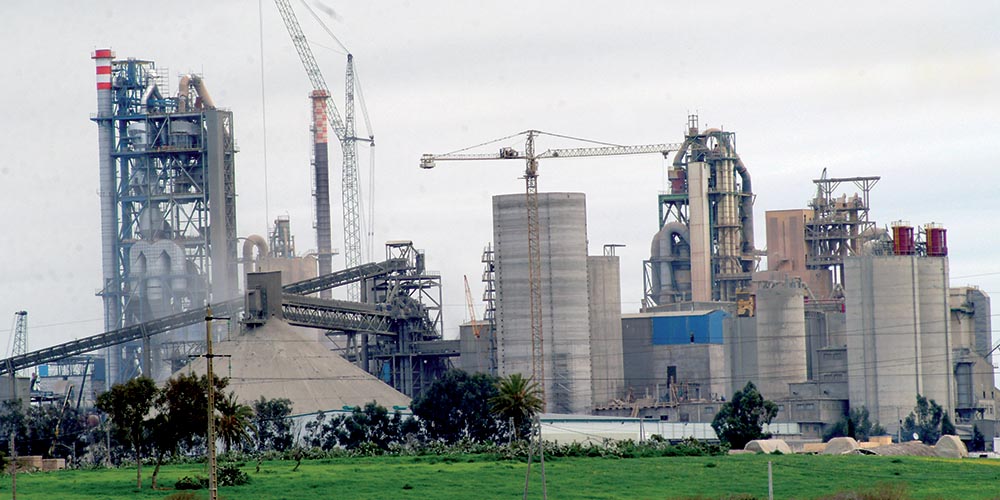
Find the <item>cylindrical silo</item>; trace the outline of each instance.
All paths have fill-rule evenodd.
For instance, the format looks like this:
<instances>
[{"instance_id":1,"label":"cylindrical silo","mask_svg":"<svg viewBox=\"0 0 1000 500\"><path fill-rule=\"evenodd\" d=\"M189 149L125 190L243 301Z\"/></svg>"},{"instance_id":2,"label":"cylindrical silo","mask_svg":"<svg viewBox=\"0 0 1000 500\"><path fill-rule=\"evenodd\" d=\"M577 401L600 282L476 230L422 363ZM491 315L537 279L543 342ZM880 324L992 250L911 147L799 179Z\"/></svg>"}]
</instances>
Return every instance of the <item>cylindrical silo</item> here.
<instances>
[{"instance_id":1,"label":"cylindrical silo","mask_svg":"<svg viewBox=\"0 0 1000 500\"><path fill-rule=\"evenodd\" d=\"M591 408L591 360L589 335L587 249L585 196L581 193L539 193L538 204L541 266L542 328L544 347L544 383L547 411L559 413L589 412ZM532 359L526 195L513 194L493 196L494 237L497 290L497 355L499 375L518 373L531 376Z\"/></svg>"},{"instance_id":2,"label":"cylindrical silo","mask_svg":"<svg viewBox=\"0 0 1000 500\"><path fill-rule=\"evenodd\" d=\"M757 368L756 378L750 377L764 397L772 400L789 396L788 384L807 380L807 362L804 299L804 289L792 283L778 283L771 287L758 289L756 296L757 338Z\"/></svg>"},{"instance_id":3,"label":"cylindrical silo","mask_svg":"<svg viewBox=\"0 0 1000 500\"><path fill-rule=\"evenodd\" d=\"M944 257L917 257L916 262L918 277L916 294L919 298L919 306L920 356L923 396L934 400L948 411L954 408L954 394L951 376L953 371L949 330L951 314L949 299L949 282L948 259Z\"/></svg>"},{"instance_id":4,"label":"cylindrical silo","mask_svg":"<svg viewBox=\"0 0 1000 500\"><path fill-rule=\"evenodd\" d=\"M946 229L939 224L931 223L925 225L926 243L926 255L931 256L939 257L942 256L947 256L947 246Z\"/></svg>"},{"instance_id":5,"label":"cylindrical silo","mask_svg":"<svg viewBox=\"0 0 1000 500\"><path fill-rule=\"evenodd\" d=\"M950 351L947 345L947 268L943 258L926 258L909 255L878 256L865 255L845 259L849 395L851 408L866 406L874 419L882 423L891 434L899 431L899 414L905 415L912 410L917 393L934 400L951 410Z\"/></svg>"},{"instance_id":6,"label":"cylindrical silo","mask_svg":"<svg viewBox=\"0 0 1000 500\"><path fill-rule=\"evenodd\" d=\"M612 400L623 397L624 382L621 295L620 290L620 261L618 256L588 256L589 305L590 325L590 346L591 356L593 405L605 405Z\"/></svg>"},{"instance_id":7,"label":"cylindrical silo","mask_svg":"<svg viewBox=\"0 0 1000 500\"><path fill-rule=\"evenodd\" d=\"M915 253L914 234L913 228L908 221L897 221L892 224L893 238L893 253L896 255L912 255Z\"/></svg>"}]
</instances>

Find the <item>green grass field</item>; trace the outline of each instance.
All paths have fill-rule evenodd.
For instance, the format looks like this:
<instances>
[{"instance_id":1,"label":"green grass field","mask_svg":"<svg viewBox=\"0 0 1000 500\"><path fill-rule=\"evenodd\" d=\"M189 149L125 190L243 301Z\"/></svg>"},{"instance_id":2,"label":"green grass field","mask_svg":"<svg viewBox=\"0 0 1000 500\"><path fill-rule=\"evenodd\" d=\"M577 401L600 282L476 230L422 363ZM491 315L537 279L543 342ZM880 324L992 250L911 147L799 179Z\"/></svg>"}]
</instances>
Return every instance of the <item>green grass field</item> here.
<instances>
[{"instance_id":1,"label":"green grass field","mask_svg":"<svg viewBox=\"0 0 1000 500\"><path fill-rule=\"evenodd\" d=\"M605 458L560 458L545 462L549 498L607 499L721 498L741 494L767 499L767 462L772 460L776 499L810 499L887 483L905 485L909 499L1000 499L1000 461L971 459L955 460L910 457L741 455L737 456L617 459ZM221 499L321 499L338 497L355 499L410 498L417 499L520 498L524 483L525 463L498 461L482 456L425 456L328 459L303 462L298 472L292 472L294 462L265 462L258 474L251 463L242 468L253 478L249 485L220 488ZM18 475L18 499L84 500L164 498L174 493L173 483L183 475L205 474L205 465L192 464L163 467L159 482L171 490L150 491L148 474L153 468L144 468L144 490L135 490L135 469L105 470L76 470ZM532 469L532 498L541 498L537 462ZM5 475L0 488L0 497L10 498L10 475ZM201 489L197 498L208 498Z\"/></svg>"}]
</instances>

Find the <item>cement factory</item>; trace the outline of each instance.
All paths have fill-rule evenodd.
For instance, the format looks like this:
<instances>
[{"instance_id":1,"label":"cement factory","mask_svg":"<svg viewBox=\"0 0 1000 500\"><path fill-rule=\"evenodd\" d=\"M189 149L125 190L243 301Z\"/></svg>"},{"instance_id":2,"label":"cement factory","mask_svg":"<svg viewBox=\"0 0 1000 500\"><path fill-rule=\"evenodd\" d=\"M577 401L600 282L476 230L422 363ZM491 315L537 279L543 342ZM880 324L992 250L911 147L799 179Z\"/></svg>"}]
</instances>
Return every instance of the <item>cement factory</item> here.
<instances>
[{"instance_id":1,"label":"cement factory","mask_svg":"<svg viewBox=\"0 0 1000 500\"><path fill-rule=\"evenodd\" d=\"M963 439L970 439L974 424L987 436L998 435L990 298L977 287L950 287L946 228L931 221L874 221L869 215L880 177L862 172L818 173L812 185L788 186L810 198L807 206L754 213L753 159L739 156L735 132L700 126L698 115L687 116L686 133L674 143L536 151L537 130L524 132L524 150L504 147L485 153L414 154L413 168L430 168L448 160L512 160L525 162L526 192L493 195L493 241L457 244L482 245L483 311L474 311L457 332L444 330L440 274L426 270L426 255L410 240L384 241L384 258L362 262L358 232L356 143L375 140L355 133L353 87L349 84L342 117L304 40L282 12L315 90L301 102L312 114L312 165L315 210L316 252L296 251L293 220L278 216L267 235L237 234L237 116L209 96L210 83L198 74L179 75L174 84L154 61L118 56L109 48L93 51L97 77L95 172L99 177L103 281L97 285L104 308L104 333L35 351L19 341L0 369L14 384L0 384L0 395L39 400L73 395L78 406L118 382L144 374L161 381L182 370L204 370L207 316L218 353L231 356L226 375L242 401L287 396L299 412L335 410L376 400L385 406L405 407L442 373L453 368L502 376L517 373L534 376L544 390L546 413L647 419L662 423L708 424L725 399L751 381L780 408L777 419L787 433L805 439L818 438L852 408L864 407L895 437L918 394L935 400L952 416ZM655 200L660 227L649 227L650 253L641 266L622 266L612 244L600 255L588 255L586 194L542 191L537 182L538 165L581 157L658 153L668 160L669 189ZM343 153L345 269L333 269L329 149L331 129ZM621 273L642 273L644 302L638 310L622 311ZM26 313L20 310L15 335L23 339ZM754 241L755 226L766 228L766 242ZM334 299L331 289L343 287L348 299Z\"/></svg>"}]
</instances>

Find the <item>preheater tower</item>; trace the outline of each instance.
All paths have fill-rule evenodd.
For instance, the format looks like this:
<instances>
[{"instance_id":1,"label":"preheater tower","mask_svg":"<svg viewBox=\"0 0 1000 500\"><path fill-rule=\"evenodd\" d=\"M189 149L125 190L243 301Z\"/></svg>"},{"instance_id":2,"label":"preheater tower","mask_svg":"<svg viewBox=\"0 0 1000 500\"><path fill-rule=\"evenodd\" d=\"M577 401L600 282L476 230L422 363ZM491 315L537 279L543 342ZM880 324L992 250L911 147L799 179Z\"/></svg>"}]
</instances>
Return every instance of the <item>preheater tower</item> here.
<instances>
[{"instance_id":1,"label":"preheater tower","mask_svg":"<svg viewBox=\"0 0 1000 500\"><path fill-rule=\"evenodd\" d=\"M216 108L200 75L181 75L176 95L169 93L166 74L151 61L134 59L116 60L110 48L93 52L97 67L98 114L93 120L98 124L103 280L100 292L105 304L105 329L109 331L235 297L237 292L234 144L232 112ZM108 383L114 383L142 373L155 377L166 376L196 350L204 338L198 327L113 348L108 351Z\"/></svg>"}]
</instances>

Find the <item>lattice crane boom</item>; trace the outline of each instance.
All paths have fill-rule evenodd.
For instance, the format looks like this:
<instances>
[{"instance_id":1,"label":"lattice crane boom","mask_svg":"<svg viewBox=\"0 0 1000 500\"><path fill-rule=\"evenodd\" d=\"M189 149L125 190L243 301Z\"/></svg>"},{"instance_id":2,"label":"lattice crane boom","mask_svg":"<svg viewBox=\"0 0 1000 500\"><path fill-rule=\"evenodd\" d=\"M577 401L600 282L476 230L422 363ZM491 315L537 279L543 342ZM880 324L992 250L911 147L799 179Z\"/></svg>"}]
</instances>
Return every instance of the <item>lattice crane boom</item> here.
<instances>
[{"instance_id":1,"label":"lattice crane boom","mask_svg":"<svg viewBox=\"0 0 1000 500\"><path fill-rule=\"evenodd\" d=\"M314 90L325 90L329 95L329 90L322 73L294 12L288 0L275 0L275 4L282 18ZM332 128L339 139L344 140L345 125L334 103L330 100L327 105L328 119Z\"/></svg>"},{"instance_id":2,"label":"lattice crane boom","mask_svg":"<svg viewBox=\"0 0 1000 500\"><path fill-rule=\"evenodd\" d=\"M434 168L437 161L515 160L525 160L525 174L529 269L529 299L532 349L532 378L540 387L542 400L545 405L544 340L542 317L541 264L538 207L538 160L545 158L570 158L611 156L658 153L666 157L670 152L679 150L682 144L616 145L607 145L579 148L548 149L541 153L535 154L535 138L540 135L552 135L573 139L569 137L546 133L536 130L529 130L479 145L483 146L525 135L525 147L523 152L507 147L500 148L497 153L466 153L476 145L445 154L423 154L420 160L420 167L426 169Z\"/></svg>"},{"instance_id":3,"label":"lattice crane boom","mask_svg":"<svg viewBox=\"0 0 1000 500\"><path fill-rule=\"evenodd\" d=\"M348 53L347 58L345 97L345 116L343 120L332 99L327 100L327 114L330 125L340 142L343 156L342 188L345 250L345 268L357 267L362 264L361 210L360 181L357 160L357 142L362 141L374 144L374 137L362 138L357 137L355 131L354 99L356 78L352 54ZM327 95L331 95L322 73L295 15L289 0L274 0L314 90L326 91ZM360 285L353 284L348 287L348 299L356 301L360 299Z\"/></svg>"},{"instance_id":4,"label":"lattice crane boom","mask_svg":"<svg viewBox=\"0 0 1000 500\"><path fill-rule=\"evenodd\" d=\"M474 303L473 303L471 291L467 277L468 276L463 276L464 281L467 307L469 313L474 335L477 339L480 338L481 329L476 317Z\"/></svg>"}]
</instances>

